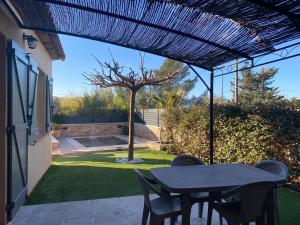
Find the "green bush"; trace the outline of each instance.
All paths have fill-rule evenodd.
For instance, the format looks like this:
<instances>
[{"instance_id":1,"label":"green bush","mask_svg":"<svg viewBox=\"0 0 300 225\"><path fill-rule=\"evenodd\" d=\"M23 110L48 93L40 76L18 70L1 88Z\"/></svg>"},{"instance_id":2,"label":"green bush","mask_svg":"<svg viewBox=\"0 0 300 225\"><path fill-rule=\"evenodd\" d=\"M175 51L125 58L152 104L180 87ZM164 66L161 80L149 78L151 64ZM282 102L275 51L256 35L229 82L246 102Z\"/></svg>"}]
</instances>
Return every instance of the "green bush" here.
<instances>
[{"instance_id":1,"label":"green bush","mask_svg":"<svg viewBox=\"0 0 300 225\"><path fill-rule=\"evenodd\" d=\"M296 189L300 190L300 182L299 178L300 166L299 162L300 142L300 112L291 109L287 107L261 105L249 108L232 105L216 105L215 110L215 149L214 158L215 162L222 163L237 162L250 164L252 165L260 160L269 159L281 160L289 167L290 177L289 184ZM169 120L173 122L167 124L168 132L171 132L173 137L173 145L167 149L176 154L183 153L195 155L207 162L209 161L209 112L208 105L203 105L187 109L176 111L177 122L171 119ZM163 116L167 117L174 118L170 113Z\"/></svg>"}]
</instances>

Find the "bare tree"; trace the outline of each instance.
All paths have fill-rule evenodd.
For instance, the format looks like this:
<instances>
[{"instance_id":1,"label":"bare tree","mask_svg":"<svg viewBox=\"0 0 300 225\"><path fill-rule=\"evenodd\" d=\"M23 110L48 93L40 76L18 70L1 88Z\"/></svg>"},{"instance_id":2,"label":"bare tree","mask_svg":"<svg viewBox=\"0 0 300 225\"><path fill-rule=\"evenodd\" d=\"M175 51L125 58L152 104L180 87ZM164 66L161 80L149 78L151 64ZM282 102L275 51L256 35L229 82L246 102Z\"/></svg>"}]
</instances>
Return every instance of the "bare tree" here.
<instances>
[{"instance_id":1,"label":"bare tree","mask_svg":"<svg viewBox=\"0 0 300 225\"><path fill-rule=\"evenodd\" d=\"M112 58L112 63L102 62L94 57L100 65L101 70L83 74L88 80L92 85L98 86L102 88L117 87L117 86L127 88L130 93L129 118L129 136L128 141L129 145L128 156L128 160L133 160L134 134L134 113L136 94L138 90L144 86L149 85L161 85L165 81L174 78L178 74L180 74L180 68L179 68L171 73L166 72L163 76L156 76L154 70L149 70L144 67L144 55L140 55L140 60L139 73L130 67L121 66Z\"/></svg>"}]
</instances>

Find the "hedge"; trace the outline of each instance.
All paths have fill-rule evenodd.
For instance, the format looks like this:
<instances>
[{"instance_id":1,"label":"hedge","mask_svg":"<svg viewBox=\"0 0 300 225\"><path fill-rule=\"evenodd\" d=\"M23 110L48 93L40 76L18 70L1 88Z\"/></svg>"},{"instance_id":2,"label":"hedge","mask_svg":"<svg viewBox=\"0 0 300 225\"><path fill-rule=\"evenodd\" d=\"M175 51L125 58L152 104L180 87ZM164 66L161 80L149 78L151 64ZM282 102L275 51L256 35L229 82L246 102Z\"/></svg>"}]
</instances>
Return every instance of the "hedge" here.
<instances>
[{"instance_id":1,"label":"hedge","mask_svg":"<svg viewBox=\"0 0 300 225\"><path fill-rule=\"evenodd\" d=\"M233 105L216 105L215 110L215 146L214 160L218 163L234 163L232 162L244 163L252 165L259 161L266 159L273 159L282 161L289 167L290 177L288 183L293 189L300 190L300 179L299 175L300 171L300 112L291 109L287 107L273 106L268 106L262 105L250 108ZM209 159L209 112L208 105L203 105L178 111L168 112L164 114L165 119L168 123L164 131L168 139L172 139L173 145L169 150L173 153L178 154L191 154L202 159L208 163Z\"/></svg>"}]
</instances>

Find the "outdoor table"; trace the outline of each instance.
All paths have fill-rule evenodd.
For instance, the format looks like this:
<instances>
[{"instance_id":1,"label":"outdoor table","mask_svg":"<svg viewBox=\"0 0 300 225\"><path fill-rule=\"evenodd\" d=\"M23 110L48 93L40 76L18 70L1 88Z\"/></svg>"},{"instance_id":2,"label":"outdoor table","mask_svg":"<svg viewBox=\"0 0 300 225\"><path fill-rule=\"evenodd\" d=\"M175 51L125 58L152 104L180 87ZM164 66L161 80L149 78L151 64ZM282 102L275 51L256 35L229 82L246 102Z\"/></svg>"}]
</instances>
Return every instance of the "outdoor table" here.
<instances>
[{"instance_id":1,"label":"outdoor table","mask_svg":"<svg viewBox=\"0 0 300 225\"><path fill-rule=\"evenodd\" d=\"M234 187L254 182L271 181L275 183L281 183L285 181L279 176L271 173L254 167L242 164L212 164L208 165L184 166L173 167L155 168L151 169L151 172L156 181L165 189L173 193L180 193L182 196L182 225L190 225L190 212L191 208L190 195L193 192L218 192L227 190ZM267 199L267 217L268 225L274 225L275 221L274 208L274 202L273 193L270 193Z\"/></svg>"}]
</instances>

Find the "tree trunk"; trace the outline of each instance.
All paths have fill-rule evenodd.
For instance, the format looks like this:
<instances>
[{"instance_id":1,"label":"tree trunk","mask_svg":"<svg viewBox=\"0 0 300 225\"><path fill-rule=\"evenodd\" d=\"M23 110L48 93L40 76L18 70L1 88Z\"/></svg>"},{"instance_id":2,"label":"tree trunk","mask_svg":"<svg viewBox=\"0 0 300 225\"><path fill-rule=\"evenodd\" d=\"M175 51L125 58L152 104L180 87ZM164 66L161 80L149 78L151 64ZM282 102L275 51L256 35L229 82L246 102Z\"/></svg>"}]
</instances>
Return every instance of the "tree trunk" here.
<instances>
[{"instance_id":1,"label":"tree trunk","mask_svg":"<svg viewBox=\"0 0 300 225\"><path fill-rule=\"evenodd\" d=\"M136 91L132 90L130 90L130 99L129 116L129 131L128 144L129 142L128 151L128 160L133 160L133 156L134 154L133 150L134 146L134 113L135 103Z\"/></svg>"}]
</instances>

